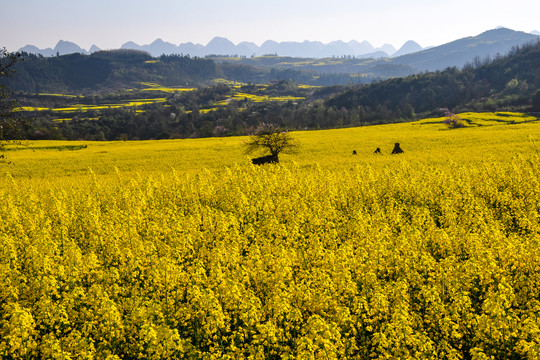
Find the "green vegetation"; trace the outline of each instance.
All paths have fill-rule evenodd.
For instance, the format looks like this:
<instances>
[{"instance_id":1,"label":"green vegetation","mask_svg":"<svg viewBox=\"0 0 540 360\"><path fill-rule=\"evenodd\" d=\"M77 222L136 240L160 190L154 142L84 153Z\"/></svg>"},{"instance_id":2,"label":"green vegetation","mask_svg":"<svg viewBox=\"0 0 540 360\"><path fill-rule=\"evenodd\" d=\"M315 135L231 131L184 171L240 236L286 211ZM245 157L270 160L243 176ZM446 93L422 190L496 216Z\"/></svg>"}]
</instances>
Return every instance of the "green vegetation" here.
<instances>
[{"instance_id":1,"label":"green vegetation","mask_svg":"<svg viewBox=\"0 0 540 360\"><path fill-rule=\"evenodd\" d=\"M115 50L97 52L90 55L74 54L48 58L31 54L23 54L26 60L24 64L16 66L17 76L5 83L15 91L23 91L29 93L70 93L91 94L97 92L116 91L120 89L129 89L138 84L147 83L159 84L167 88L207 86L212 84L215 79L222 78L235 82L250 83L265 83L282 79L291 79L299 83L314 85L347 84L352 82L359 83L381 78L361 78L347 74L322 74L318 72L271 68L261 68L250 65L227 63L217 63L210 59L194 58L178 55L164 55L156 59L144 52L132 50Z\"/></svg>"},{"instance_id":2,"label":"green vegetation","mask_svg":"<svg viewBox=\"0 0 540 360\"><path fill-rule=\"evenodd\" d=\"M23 132L23 128L26 123L25 119L20 116L15 110L18 106L17 102L13 97L11 89L5 86L6 79L13 73L13 69L21 59L21 55L17 53L10 53L4 48L0 50L0 165L7 162L3 153L7 145L14 144L20 144L20 140Z\"/></svg>"},{"instance_id":3,"label":"green vegetation","mask_svg":"<svg viewBox=\"0 0 540 360\"><path fill-rule=\"evenodd\" d=\"M359 83L367 83L392 77L410 75L415 73L416 69L412 66L394 63L380 59L376 60L372 58L357 58L349 56L326 58L303 58L272 56L267 55L263 56L248 58L242 57L233 58L229 57L209 57L218 63L230 66L234 64L239 65L239 64L266 69L279 69L282 71L288 71L289 76L294 74L298 74L291 77L296 79L299 75L306 72L320 74L319 84L331 84L330 81L334 84L347 84L348 82ZM316 83L315 79L308 83Z\"/></svg>"},{"instance_id":4,"label":"green vegetation","mask_svg":"<svg viewBox=\"0 0 540 360\"><path fill-rule=\"evenodd\" d=\"M127 139L156 139L242 135L249 134L262 122L297 130L360 126L438 117L443 115L441 108L447 108L451 113L510 111L522 113L539 109L540 79L537 70L540 66L540 44L515 49L510 55L463 68L416 75L360 86L329 86L323 87L295 82L293 77L271 82L251 82L249 73L255 69L243 64L216 64L212 60L173 56L154 59L141 52L104 52L93 55L96 59L107 60L113 70L109 78L94 90L58 93L51 89L43 93L17 92L16 96L25 115L37 119L25 130L28 139L104 140ZM45 62L59 66L65 61L79 61L83 63L92 57L77 55L74 59L61 57L50 59L36 57L24 63L30 67L20 67L19 82L23 81L36 63ZM278 77L289 73L274 69L268 71ZM113 89L108 81L113 81L126 87ZM188 75L171 75L180 68ZM464 117L457 127L469 124ZM161 81L171 77L167 84Z\"/></svg>"},{"instance_id":5,"label":"green vegetation","mask_svg":"<svg viewBox=\"0 0 540 360\"><path fill-rule=\"evenodd\" d=\"M387 119L404 117L413 118L415 113L421 116L434 115L441 108L447 108L454 113L468 111L533 110L537 92L540 87L540 42L515 49L507 56L501 56L485 63L469 64L462 69L450 68L446 70L393 79L363 87L352 88L328 100L325 105L332 107L351 109L362 107L364 111Z\"/></svg>"},{"instance_id":6,"label":"green vegetation","mask_svg":"<svg viewBox=\"0 0 540 360\"><path fill-rule=\"evenodd\" d=\"M279 163L279 154L292 152L297 146L289 132L272 124L261 123L249 138L244 145L248 154L262 151L271 153L263 158L260 158L260 165L268 162Z\"/></svg>"}]
</instances>

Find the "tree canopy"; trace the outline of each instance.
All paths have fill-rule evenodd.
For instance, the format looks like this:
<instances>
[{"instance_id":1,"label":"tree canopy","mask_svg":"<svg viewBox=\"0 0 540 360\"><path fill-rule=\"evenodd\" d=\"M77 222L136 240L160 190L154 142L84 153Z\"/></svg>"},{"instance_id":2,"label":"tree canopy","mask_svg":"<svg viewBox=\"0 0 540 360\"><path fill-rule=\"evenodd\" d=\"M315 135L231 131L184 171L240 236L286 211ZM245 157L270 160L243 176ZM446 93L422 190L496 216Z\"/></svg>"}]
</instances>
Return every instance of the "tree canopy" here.
<instances>
[{"instance_id":1,"label":"tree canopy","mask_svg":"<svg viewBox=\"0 0 540 360\"><path fill-rule=\"evenodd\" d=\"M261 123L245 143L247 153L251 153L262 150L270 152L270 155L277 158L280 153L286 153L291 152L295 149L297 145L288 131L282 129L275 124L265 123Z\"/></svg>"},{"instance_id":2,"label":"tree canopy","mask_svg":"<svg viewBox=\"0 0 540 360\"><path fill-rule=\"evenodd\" d=\"M10 53L4 47L0 51L0 152L5 150L5 146L9 143L14 142L21 134L24 121L20 113L14 111L18 106L16 101L12 96L11 90L3 84L3 79L9 76L13 73L13 67L17 62L22 60L22 57L20 53ZM0 154L0 162L5 162L4 154Z\"/></svg>"}]
</instances>

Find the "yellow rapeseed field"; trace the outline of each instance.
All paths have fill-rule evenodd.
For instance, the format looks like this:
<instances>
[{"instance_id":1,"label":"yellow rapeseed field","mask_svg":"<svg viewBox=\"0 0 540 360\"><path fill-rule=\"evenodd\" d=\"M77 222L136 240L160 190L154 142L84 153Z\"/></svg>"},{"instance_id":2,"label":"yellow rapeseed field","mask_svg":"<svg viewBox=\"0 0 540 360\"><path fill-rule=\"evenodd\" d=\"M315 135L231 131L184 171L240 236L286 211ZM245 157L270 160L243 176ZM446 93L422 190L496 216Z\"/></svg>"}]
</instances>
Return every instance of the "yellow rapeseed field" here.
<instances>
[{"instance_id":1,"label":"yellow rapeseed field","mask_svg":"<svg viewBox=\"0 0 540 360\"><path fill-rule=\"evenodd\" d=\"M151 99L136 99L124 101L122 103L110 104L94 105L78 104L67 107L50 108L36 107L27 107L25 106L16 108L16 111L27 111L31 112L42 111L51 111L64 113L83 112L94 110L119 109L119 108L134 107L150 104L157 103L162 103L166 101L166 98L153 98Z\"/></svg>"},{"instance_id":2,"label":"yellow rapeseed field","mask_svg":"<svg viewBox=\"0 0 540 360\"><path fill-rule=\"evenodd\" d=\"M280 156L279 165L253 166L243 151L241 137L227 138L125 142L34 142L26 148L5 151L12 165L2 165L0 179L0 358L129 359L495 359L537 359L540 355L540 153L540 125L536 121L503 123L484 117L482 125L450 130L434 121L335 130L292 133L299 145L297 153ZM406 153L389 155L396 141ZM372 154L378 146L383 154Z\"/></svg>"},{"instance_id":3,"label":"yellow rapeseed field","mask_svg":"<svg viewBox=\"0 0 540 360\"><path fill-rule=\"evenodd\" d=\"M251 100L254 102L275 101L282 102L298 100L305 100L305 98L303 97L285 96L280 96L272 97L265 95L257 95L245 93L239 93L241 92L234 94L234 98L238 100L247 99Z\"/></svg>"}]
</instances>

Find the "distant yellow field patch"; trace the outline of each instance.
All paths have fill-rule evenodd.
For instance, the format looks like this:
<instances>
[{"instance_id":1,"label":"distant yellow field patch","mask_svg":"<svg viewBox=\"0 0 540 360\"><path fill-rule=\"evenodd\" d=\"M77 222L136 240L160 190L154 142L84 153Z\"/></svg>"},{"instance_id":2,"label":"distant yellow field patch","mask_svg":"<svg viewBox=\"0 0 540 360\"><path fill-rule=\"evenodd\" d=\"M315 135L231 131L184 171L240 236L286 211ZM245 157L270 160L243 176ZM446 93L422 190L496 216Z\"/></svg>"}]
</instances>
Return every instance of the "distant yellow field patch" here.
<instances>
[{"instance_id":1,"label":"distant yellow field patch","mask_svg":"<svg viewBox=\"0 0 540 360\"><path fill-rule=\"evenodd\" d=\"M508 124L530 122L539 120L535 117L527 114L514 112L477 113L473 112L458 114L464 119L469 120L473 123L479 124L486 124L493 125L496 123L506 123Z\"/></svg>"},{"instance_id":2,"label":"distant yellow field patch","mask_svg":"<svg viewBox=\"0 0 540 360\"><path fill-rule=\"evenodd\" d=\"M37 95L42 96L48 96L65 97L74 98L81 97L85 97L83 96L71 95L67 94L63 94L45 93L40 93Z\"/></svg>"},{"instance_id":3,"label":"distant yellow field patch","mask_svg":"<svg viewBox=\"0 0 540 360\"><path fill-rule=\"evenodd\" d=\"M285 96L279 96L277 97L268 97L269 101L277 101L281 102L292 101L301 100L305 100L305 97L301 97Z\"/></svg>"},{"instance_id":4,"label":"distant yellow field patch","mask_svg":"<svg viewBox=\"0 0 540 360\"><path fill-rule=\"evenodd\" d=\"M297 88L306 89L312 89L321 88L321 86L310 85L306 85L302 84L297 86L299 87Z\"/></svg>"},{"instance_id":5,"label":"distant yellow field patch","mask_svg":"<svg viewBox=\"0 0 540 360\"><path fill-rule=\"evenodd\" d=\"M119 108L129 105L115 104L109 104L107 105L78 105L67 107L60 108L56 108L52 109L52 111L59 112L75 112L79 111L81 112L93 110L101 110Z\"/></svg>"},{"instance_id":6,"label":"distant yellow field patch","mask_svg":"<svg viewBox=\"0 0 540 360\"><path fill-rule=\"evenodd\" d=\"M165 102L167 98L162 97L160 98L144 99L140 99L128 100L123 104L120 106L139 106L148 104Z\"/></svg>"},{"instance_id":7,"label":"distant yellow field patch","mask_svg":"<svg viewBox=\"0 0 540 360\"><path fill-rule=\"evenodd\" d=\"M232 99L229 98L229 99L218 101L214 104L217 106L227 106L230 102Z\"/></svg>"},{"instance_id":8,"label":"distant yellow field patch","mask_svg":"<svg viewBox=\"0 0 540 360\"><path fill-rule=\"evenodd\" d=\"M282 96L275 97L271 97L264 95L259 95L244 93L238 93L233 96L233 98L239 100L248 99L254 102L275 101L281 102L286 101L305 100L305 97Z\"/></svg>"},{"instance_id":9,"label":"distant yellow field patch","mask_svg":"<svg viewBox=\"0 0 540 360\"><path fill-rule=\"evenodd\" d=\"M228 80L227 79L217 78L219 79L214 79L213 82L217 84L222 84L232 86L241 86L246 85L248 84L240 82Z\"/></svg>"},{"instance_id":10,"label":"distant yellow field patch","mask_svg":"<svg viewBox=\"0 0 540 360\"><path fill-rule=\"evenodd\" d=\"M207 109L200 109L199 112L203 114L209 113L209 112L217 110L217 108L211 108Z\"/></svg>"},{"instance_id":11,"label":"distant yellow field patch","mask_svg":"<svg viewBox=\"0 0 540 360\"><path fill-rule=\"evenodd\" d=\"M148 82L140 82L141 85L146 86L146 88L140 90L143 91L158 91L168 93L172 93L185 92L192 91L196 90L196 88L184 87L180 86L168 87L160 85L160 84Z\"/></svg>"},{"instance_id":12,"label":"distant yellow field patch","mask_svg":"<svg viewBox=\"0 0 540 360\"><path fill-rule=\"evenodd\" d=\"M83 112L93 110L99 110L114 109L128 107L132 107L141 106L154 103L161 103L166 101L166 97L159 97L161 98L142 99L128 100L122 103L112 104L93 105L79 104L74 105L67 107L55 108L33 107L20 107L14 110L19 111L27 111L29 112L44 111L67 112L65 113L74 112Z\"/></svg>"},{"instance_id":13,"label":"distant yellow field patch","mask_svg":"<svg viewBox=\"0 0 540 360\"><path fill-rule=\"evenodd\" d=\"M14 111L31 111L29 112L38 111L45 111L50 110L50 108L40 107L32 107L22 106L24 107L19 107L14 109Z\"/></svg>"},{"instance_id":14,"label":"distant yellow field patch","mask_svg":"<svg viewBox=\"0 0 540 360\"><path fill-rule=\"evenodd\" d=\"M148 60L146 61L145 62L145 63L150 64L158 63L161 61L159 60Z\"/></svg>"},{"instance_id":15,"label":"distant yellow field patch","mask_svg":"<svg viewBox=\"0 0 540 360\"><path fill-rule=\"evenodd\" d=\"M487 126L511 124L518 124L536 121L538 121L538 118L524 113L512 112L466 112L457 114L465 122L466 126ZM417 121L413 124L429 124L442 123L448 118L443 116L444 117L427 118Z\"/></svg>"},{"instance_id":16,"label":"distant yellow field patch","mask_svg":"<svg viewBox=\"0 0 540 360\"><path fill-rule=\"evenodd\" d=\"M324 59L320 59L319 61L315 62L312 63L313 66L320 66L331 65L342 64L345 62L341 59L337 59L328 58Z\"/></svg>"},{"instance_id":17,"label":"distant yellow field patch","mask_svg":"<svg viewBox=\"0 0 540 360\"><path fill-rule=\"evenodd\" d=\"M152 88L146 88L141 90L144 91L158 91L162 92L171 93L188 92L196 90L196 88L173 87L150 87Z\"/></svg>"}]
</instances>

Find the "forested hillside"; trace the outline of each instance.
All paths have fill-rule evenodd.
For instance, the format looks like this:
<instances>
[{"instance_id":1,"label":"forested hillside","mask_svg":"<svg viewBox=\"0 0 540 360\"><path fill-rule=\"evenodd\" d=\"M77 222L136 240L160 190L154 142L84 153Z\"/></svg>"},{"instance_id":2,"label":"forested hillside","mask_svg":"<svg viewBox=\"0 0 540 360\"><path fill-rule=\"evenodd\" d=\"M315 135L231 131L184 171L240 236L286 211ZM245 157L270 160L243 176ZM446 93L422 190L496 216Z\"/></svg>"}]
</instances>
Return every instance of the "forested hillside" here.
<instances>
[{"instance_id":1,"label":"forested hillside","mask_svg":"<svg viewBox=\"0 0 540 360\"><path fill-rule=\"evenodd\" d=\"M287 69L260 68L255 66L230 63L218 64L211 59L197 58L178 55L163 55L155 59L145 52L133 50L98 51L90 55L74 54L52 57L24 53L25 62L18 64L15 68L17 75L6 80L6 85L16 91L39 93L89 93L104 92L135 87L142 82L153 82L165 85L184 86L208 86L214 80L219 78L248 83L262 83L282 79L291 79L299 83L317 85L346 84L353 82L365 82L374 80L379 77L361 78L346 74L320 74L316 72Z\"/></svg>"},{"instance_id":2,"label":"forested hillside","mask_svg":"<svg viewBox=\"0 0 540 360\"><path fill-rule=\"evenodd\" d=\"M500 58L507 53L509 49L536 41L537 36L502 28L488 31L473 37L468 37L422 51L393 58L364 58L352 56L343 56L323 58L311 58L268 55L255 57L237 56L211 56L204 58L179 55L165 55L153 57L146 51L124 49L108 51L98 51L89 55L75 54L47 57L25 53L26 62L17 65L18 76L10 79L7 85L16 91L37 92L74 92L79 93L102 92L133 87L142 82L152 82L170 86L207 86L214 80L220 78L238 82L260 84L278 80L292 80L298 83L319 86L357 84L364 84L391 78L406 76L428 70L433 71L451 67L462 68L464 64L473 63L477 66L488 58Z\"/></svg>"},{"instance_id":3,"label":"forested hillside","mask_svg":"<svg viewBox=\"0 0 540 360\"><path fill-rule=\"evenodd\" d=\"M123 52L69 57L75 65L79 60L88 68L86 73L76 66L59 68L49 73L43 72L41 76L54 78L59 71L64 71L64 77L71 80L57 85L77 87L81 84L128 84L135 79L158 80L158 84L146 82L134 83L140 88L131 88L82 96L71 95L18 93L19 102L27 116L36 120L25 130L29 139L76 139L99 140L201 137L243 135L249 133L261 122L269 122L291 129L318 129L368 125L415 120L421 117L442 116L441 108L447 108L456 113L468 111L540 111L540 43L514 49L509 55L488 61L472 63L461 69L456 68L392 79L362 86L316 87L297 83L294 79L305 76L304 72L292 70L271 70L267 73L243 64L217 64L210 60L165 55L156 60L141 52ZM159 84L175 83L187 77L191 79L183 84L207 82L197 88L177 87L165 87ZM250 78L258 77L263 81L284 76L286 80L271 81L264 84L244 83ZM209 81L216 76L241 79L242 83L227 81ZM126 64L128 60L135 65L118 67L118 63ZM35 58L33 66L42 62L44 58ZM59 60L51 57L52 64Z\"/></svg>"},{"instance_id":4,"label":"forested hillside","mask_svg":"<svg viewBox=\"0 0 540 360\"><path fill-rule=\"evenodd\" d=\"M366 86L349 89L325 102L328 107L351 109L362 107L365 112L378 114L384 118L388 118L408 116L412 117L415 113L424 114L435 111L442 107L458 111L474 110L479 111L489 111L507 109L540 110L538 89L540 89L540 42L514 49L508 56L501 56L489 61L480 62L469 64L462 69L452 68L440 71L392 79Z\"/></svg>"},{"instance_id":5,"label":"forested hillside","mask_svg":"<svg viewBox=\"0 0 540 360\"><path fill-rule=\"evenodd\" d=\"M217 77L217 67L213 61L202 59L193 59L181 56L164 56L158 59L154 59L148 54L143 52L130 50L96 52L91 55L73 54L48 58L29 54L23 54L26 60L15 68L17 74L9 79L7 85L16 91L37 92L64 92L103 91L109 89L119 89L132 87L134 82L151 81L156 81L186 84L199 83Z\"/></svg>"},{"instance_id":6,"label":"forested hillside","mask_svg":"<svg viewBox=\"0 0 540 360\"><path fill-rule=\"evenodd\" d=\"M420 51L393 58L391 62L414 67L418 71L431 71L442 70L448 67L456 67L460 68L469 62L480 59L492 58L502 55L506 55L512 48L536 42L540 38L536 35L504 28L499 28L487 31L475 36L467 37L450 42L445 44Z\"/></svg>"}]
</instances>

